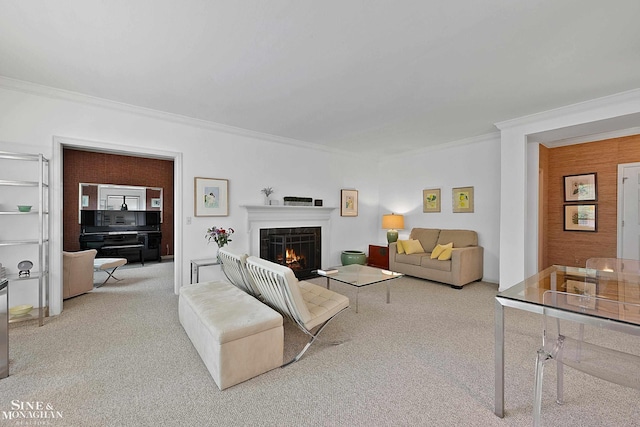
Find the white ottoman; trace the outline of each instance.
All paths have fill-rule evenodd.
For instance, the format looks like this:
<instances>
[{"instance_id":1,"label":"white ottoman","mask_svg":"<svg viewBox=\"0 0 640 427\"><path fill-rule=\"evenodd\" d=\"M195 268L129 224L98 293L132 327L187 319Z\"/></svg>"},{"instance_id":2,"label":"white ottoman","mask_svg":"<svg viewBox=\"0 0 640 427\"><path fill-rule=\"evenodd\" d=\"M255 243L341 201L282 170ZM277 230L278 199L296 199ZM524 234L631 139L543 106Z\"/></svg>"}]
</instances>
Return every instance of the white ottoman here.
<instances>
[{"instance_id":1,"label":"white ottoman","mask_svg":"<svg viewBox=\"0 0 640 427\"><path fill-rule=\"evenodd\" d=\"M104 282L95 287L99 287L103 285L111 278L119 282L121 279L116 278L113 274L117 268L123 265L127 264L127 259L123 258L94 258L94 271L105 271L108 275Z\"/></svg>"},{"instance_id":2,"label":"white ottoman","mask_svg":"<svg viewBox=\"0 0 640 427\"><path fill-rule=\"evenodd\" d=\"M181 287L179 298L179 319L183 327L220 390L224 389L283 365L284 332L282 315L253 297L226 282L208 282Z\"/></svg>"}]
</instances>

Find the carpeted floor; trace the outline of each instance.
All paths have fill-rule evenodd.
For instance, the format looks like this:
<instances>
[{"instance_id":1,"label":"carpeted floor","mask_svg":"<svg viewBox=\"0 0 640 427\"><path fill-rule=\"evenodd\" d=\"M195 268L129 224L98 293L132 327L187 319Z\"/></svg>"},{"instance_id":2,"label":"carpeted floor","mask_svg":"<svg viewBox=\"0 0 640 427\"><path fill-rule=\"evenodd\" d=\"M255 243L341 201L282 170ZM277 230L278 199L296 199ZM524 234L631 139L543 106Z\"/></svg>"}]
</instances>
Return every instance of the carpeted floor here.
<instances>
[{"instance_id":1,"label":"carpeted floor","mask_svg":"<svg viewBox=\"0 0 640 427\"><path fill-rule=\"evenodd\" d=\"M65 301L63 313L39 327L33 322L10 325L10 376L0 381L0 425L101 426L504 426L531 426L533 373L536 348L540 345L541 321L538 315L506 309L506 418L500 419L493 414L494 376L493 302L498 285L480 282L455 290L443 285L410 278L397 279L393 284L390 304L386 304L386 286L376 285L359 290L359 314L352 308L335 319L299 362L267 373L221 392L216 386L177 320L177 297L173 292L173 263L165 262L157 264L131 265L118 271L123 281L108 284L87 294ZM546 425L581 426L609 426L639 425L640 392L610 384L567 369L565 381L565 406L555 405L555 369L550 365L545 378L543 418ZM307 338L288 322L285 329L285 360L297 353ZM26 421L16 409L41 402L54 418ZM345 294L354 302L356 289L333 282L332 289ZM313 279L323 286L325 278Z\"/></svg>"}]
</instances>

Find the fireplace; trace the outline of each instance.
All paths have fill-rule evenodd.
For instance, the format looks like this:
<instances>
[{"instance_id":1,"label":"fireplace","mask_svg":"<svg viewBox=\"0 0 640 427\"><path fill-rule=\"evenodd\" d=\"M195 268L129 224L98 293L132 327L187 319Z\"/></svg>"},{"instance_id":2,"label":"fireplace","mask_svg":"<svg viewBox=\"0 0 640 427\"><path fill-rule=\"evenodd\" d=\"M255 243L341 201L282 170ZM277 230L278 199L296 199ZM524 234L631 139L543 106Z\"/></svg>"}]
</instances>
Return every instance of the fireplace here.
<instances>
[{"instance_id":1,"label":"fireplace","mask_svg":"<svg viewBox=\"0 0 640 427\"><path fill-rule=\"evenodd\" d=\"M268 260L291 268L298 279L303 279L316 276L315 271L321 267L321 256L322 252L321 237L321 227L292 227L290 228L268 228L260 229L260 257Z\"/></svg>"}]
</instances>

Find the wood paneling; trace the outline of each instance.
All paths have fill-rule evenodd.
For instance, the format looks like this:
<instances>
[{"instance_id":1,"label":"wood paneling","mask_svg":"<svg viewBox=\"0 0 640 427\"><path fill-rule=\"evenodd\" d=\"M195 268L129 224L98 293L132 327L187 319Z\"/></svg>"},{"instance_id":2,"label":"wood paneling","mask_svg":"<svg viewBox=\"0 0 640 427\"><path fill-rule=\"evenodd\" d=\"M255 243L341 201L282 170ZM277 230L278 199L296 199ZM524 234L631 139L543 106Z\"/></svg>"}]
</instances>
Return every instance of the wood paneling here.
<instances>
[{"instance_id":1,"label":"wood paneling","mask_svg":"<svg viewBox=\"0 0 640 427\"><path fill-rule=\"evenodd\" d=\"M617 174L618 164L640 162L640 135L625 137L549 149L542 148L540 165L546 178L546 199L541 201L547 205L543 210L545 214L543 262L545 267L555 264L574 266L585 266L586 260L592 257L617 257ZM588 232L564 231L564 176L591 173L597 173L597 232ZM548 159L542 160L548 153Z\"/></svg>"},{"instance_id":2,"label":"wood paneling","mask_svg":"<svg viewBox=\"0 0 640 427\"><path fill-rule=\"evenodd\" d=\"M79 200L79 183L96 183L153 187L163 188L163 213L161 255L167 255L167 247L169 254L173 254L174 236L173 223L174 219L173 210L174 181L173 162L169 160L153 159L68 149L64 149L63 156L63 251L76 251L80 249L79 241L80 227L78 220ZM96 200L96 196L89 199Z\"/></svg>"}]
</instances>

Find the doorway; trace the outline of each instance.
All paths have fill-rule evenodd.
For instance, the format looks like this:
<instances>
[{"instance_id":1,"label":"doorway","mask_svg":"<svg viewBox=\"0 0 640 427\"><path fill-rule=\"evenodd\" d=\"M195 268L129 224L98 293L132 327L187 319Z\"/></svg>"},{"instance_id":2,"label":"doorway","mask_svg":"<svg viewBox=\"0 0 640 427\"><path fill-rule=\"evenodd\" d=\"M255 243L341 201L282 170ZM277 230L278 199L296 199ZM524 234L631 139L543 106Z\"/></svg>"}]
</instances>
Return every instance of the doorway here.
<instances>
[{"instance_id":1,"label":"doorway","mask_svg":"<svg viewBox=\"0 0 640 427\"><path fill-rule=\"evenodd\" d=\"M618 169L618 244L617 254L618 258L633 259L638 260L640 257L640 163L631 163L627 164L619 164Z\"/></svg>"},{"instance_id":2,"label":"doorway","mask_svg":"<svg viewBox=\"0 0 640 427\"><path fill-rule=\"evenodd\" d=\"M173 199L177 202L173 203L173 219L166 218L165 221L172 221L174 232L173 240L174 274L174 292L177 293L182 282L183 268L182 252L180 243L182 238L182 228L180 218L182 218L182 204L178 201L182 199L182 153L163 151L150 148L126 146L109 143L84 140L54 136L54 156L61 160L52 164L52 179L53 187L51 203L54 212L63 212L64 208L63 175L63 150L67 148L143 158L172 160L173 164ZM52 316L59 314L62 310L62 279L63 215L58 215L56 221L51 221L51 228L52 242L50 255L52 260L50 276L51 284L50 307Z\"/></svg>"}]
</instances>

